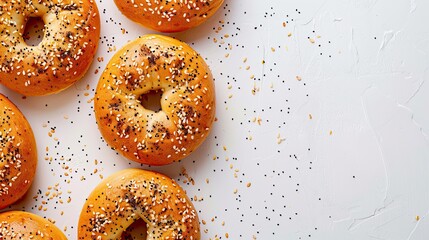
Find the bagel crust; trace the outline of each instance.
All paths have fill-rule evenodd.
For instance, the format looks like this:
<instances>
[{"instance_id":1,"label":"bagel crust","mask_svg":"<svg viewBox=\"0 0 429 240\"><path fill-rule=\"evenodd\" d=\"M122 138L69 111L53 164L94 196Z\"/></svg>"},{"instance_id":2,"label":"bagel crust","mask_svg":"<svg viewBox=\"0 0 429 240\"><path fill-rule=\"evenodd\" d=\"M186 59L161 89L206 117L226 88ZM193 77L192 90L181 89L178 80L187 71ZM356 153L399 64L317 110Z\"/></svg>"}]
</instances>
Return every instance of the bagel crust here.
<instances>
[{"instance_id":1,"label":"bagel crust","mask_svg":"<svg viewBox=\"0 0 429 240\"><path fill-rule=\"evenodd\" d=\"M35 96L52 94L64 90L83 77L89 68L97 49L100 32L100 20L98 10L94 0L38 0L36 1L0 1L0 8L0 82L9 88L21 94L28 96ZM26 44L23 38L26 23L30 17L41 17L45 24L43 40L36 46L30 46Z\"/></svg>"},{"instance_id":2,"label":"bagel crust","mask_svg":"<svg viewBox=\"0 0 429 240\"><path fill-rule=\"evenodd\" d=\"M129 159L138 162L151 165L165 165L186 157L202 143L208 135L214 120L215 112L215 93L212 75L207 65L201 57L186 44L172 38L156 35L147 35L130 43L116 53L108 64L99 81L95 96L95 113L98 126L104 138L108 144ZM161 103L162 111L156 112L144 108L140 100L144 94L157 90L162 91Z\"/></svg>"},{"instance_id":3,"label":"bagel crust","mask_svg":"<svg viewBox=\"0 0 429 240\"><path fill-rule=\"evenodd\" d=\"M6 208L21 198L27 191L33 181L37 165L37 152L35 139L31 127L25 117L13 103L7 99L4 95L0 94L0 151L1 155L0 160L0 209Z\"/></svg>"},{"instance_id":4,"label":"bagel crust","mask_svg":"<svg viewBox=\"0 0 429 240\"><path fill-rule=\"evenodd\" d=\"M148 28L162 32L177 32L184 31L199 25L215 14L222 4L224 0L115 0L115 2L120 11L127 17L136 22L139 23Z\"/></svg>"},{"instance_id":5,"label":"bagel crust","mask_svg":"<svg viewBox=\"0 0 429 240\"><path fill-rule=\"evenodd\" d=\"M57 227L47 220L34 214L26 212L18 211L12 211L8 212L0 213L0 239L5 240L32 239L30 240L67 240L66 236L60 231Z\"/></svg>"},{"instance_id":6,"label":"bagel crust","mask_svg":"<svg viewBox=\"0 0 429 240\"><path fill-rule=\"evenodd\" d=\"M147 239L173 239L196 240L200 240L200 231L197 213L183 189L172 179L164 175L154 172L136 169L126 169L110 176L101 182L93 191L87 199L81 212L78 227L78 239L82 240L93 239L101 240L104 239L120 239L125 230L134 222L141 219L147 223Z\"/></svg>"}]
</instances>

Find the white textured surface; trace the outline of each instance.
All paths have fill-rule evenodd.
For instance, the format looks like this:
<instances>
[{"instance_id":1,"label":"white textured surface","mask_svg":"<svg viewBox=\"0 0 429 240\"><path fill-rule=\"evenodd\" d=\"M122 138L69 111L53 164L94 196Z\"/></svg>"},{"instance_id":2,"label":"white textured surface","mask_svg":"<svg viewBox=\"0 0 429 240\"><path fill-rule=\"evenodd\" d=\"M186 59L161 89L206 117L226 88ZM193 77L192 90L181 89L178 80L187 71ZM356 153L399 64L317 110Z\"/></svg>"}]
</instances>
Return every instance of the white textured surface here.
<instances>
[{"instance_id":1,"label":"white textured surface","mask_svg":"<svg viewBox=\"0 0 429 240\"><path fill-rule=\"evenodd\" d=\"M194 203L206 225L202 225L202 239L224 238L227 232L230 239L305 239L429 239L429 150L428 143L429 119L429 65L429 0L289 0L227 0L223 9L207 23L196 29L175 36L189 43L206 58L216 78L218 112L212 133L200 149L182 162L164 167L147 167L129 162L108 148L102 140L94 119L91 99L100 74L114 52L108 52L110 46L118 49L127 42L149 31L126 19L110 1L98 1L102 19L102 37L97 57L103 57L104 61L95 61L86 78L66 91L55 96L22 98L6 89L0 89L19 106L31 123L38 143L39 159L37 178L25 200L10 209L25 209L54 220L60 229L67 227L66 233L70 239L76 239L76 225L85 198L100 180L99 174L106 176L120 169L134 167L157 170L179 180L190 196L204 199ZM62 195L46 202L47 211L37 210L49 188L57 183ZM183 183L182 168L195 180L195 185ZM56 129L52 137L47 136L51 127ZM259 89L254 96L250 90L255 87ZM32 197L41 191L37 200ZM221 27L217 33L212 29Z\"/></svg>"}]
</instances>

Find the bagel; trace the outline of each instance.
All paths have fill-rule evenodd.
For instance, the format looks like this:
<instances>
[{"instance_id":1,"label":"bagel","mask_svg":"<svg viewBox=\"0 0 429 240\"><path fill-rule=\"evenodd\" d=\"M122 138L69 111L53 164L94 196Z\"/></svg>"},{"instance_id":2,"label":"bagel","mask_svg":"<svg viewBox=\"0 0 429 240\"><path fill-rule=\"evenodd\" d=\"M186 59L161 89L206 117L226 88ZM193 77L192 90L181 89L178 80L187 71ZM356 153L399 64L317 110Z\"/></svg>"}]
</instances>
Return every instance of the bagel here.
<instances>
[{"instance_id":1,"label":"bagel","mask_svg":"<svg viewBox=\"0 0 429 240\"><path fill-rule=\"evenodd\" d=\"M0 94L0 169L0 209L5 208L22 198L32 184L37 166L37 151L35 139L31 127L25 117L13 103L7 99L4 95Z\"/></svg>"},{"instance_id":2,"label":"bagel","mask_svg":"<svg viewBox=\"0 0 429 240\"><path fill-rule=\"evenodd\" d=\"M146 35L128 44L116 53L110 61L100 78L95 94L94 108L99 130L108 144L129 159L141 163L152 165L165 165L184 158L196 149L205 139L208 135L214 119L215 111L215 94L213 78L208 66L200 56L186 44L172 38L156 35ZM155 112L145 108L140 101L145 94L157 90L162 91L161 103L162 111Z\"/></svg>"},{"instance_id":3,"label":"bagel","mask_svg":"<svg viewBox=\"0 0 429 240\"><path fill-rule=\"evenodd\" d=\"M127 17L136 22L139 23L148 28L162 32L175 32L184 31L199 25L215 14L222 4L224 0L168 0L164 1L154 0L115 0L115 2L120 11Z\"/></svg>"},{"instance_id":4,"label":"bagel","mask_svg":"<svg viewBox=\"0 0 429 240\"><path fill-rule=\"evenodd\" d=\"M104 239L120 239L125 230L136 221L140 219L146 222L147 228L147 239L175 239L200 240L200 231L197 213L185 192L175 181L164 175L154 172L136 169L126 169L110 176L104 180L92 191L84 205L79 218L78 231L78 239L82 240L93 239L101 240Z\"/></svg>"},{"instance_id":5,"label":"bagel","mask_svg":"<svg viewBox=\"0 0 429 240\"><path fill-rule=\"evenodd\" d=\"M94 0L39 0L35 1L0 1L0 43L0 82L10 89L27 96L35 96L52 94L63 90L70 86L83 77L87 71L94 57L98 44L100 33L100 22L98 10ZM30 17L41 17L45 25L43 40L36 46L30 46L25 43L23 36L26 23Z\"/></svg>"},{"instance_id":6,"label":"bagel","mask_svg":"<svg viewBox=\"0 0 429 240\"><path fill-rule=\"evenodd\" d=\"M5 240L32 239L30 240L67 240L66 236L53 224L47 220L34 214L26 212L18 211L11 211L9 212L0 213L0 239Z\"/></svg>"}]
</instances>

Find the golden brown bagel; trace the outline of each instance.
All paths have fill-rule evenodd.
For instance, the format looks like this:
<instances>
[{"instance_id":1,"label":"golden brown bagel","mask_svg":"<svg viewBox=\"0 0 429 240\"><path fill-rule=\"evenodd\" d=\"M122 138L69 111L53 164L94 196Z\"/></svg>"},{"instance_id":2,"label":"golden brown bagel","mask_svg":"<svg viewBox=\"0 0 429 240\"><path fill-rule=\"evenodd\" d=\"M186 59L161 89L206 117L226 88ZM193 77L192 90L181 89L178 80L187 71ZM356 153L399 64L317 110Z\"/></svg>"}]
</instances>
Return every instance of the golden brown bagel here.
<instances>
[{"instance_id":1,"label":"golden brown bagel","mask_svg":"<svg viewBox=\"0 0 429 240\"><path fill-rule=\"evenodd\" d=\"M164 175L158 173L136 169L128 169L116 173L103 180L93 191L88 198L81 212L78 227L78 240L97 239L97 240L108 239L120 239L124 231L134 222L139 219L145 220L147 227L147 239L171 239L200 240L200 235L199 222L197 213L184 191L175 181Z\"/></svg>"},{"instance_id":2,"label":"golden brown bagel","mask_svg":"<svg viewBox=\"0 0 429 240\"><path fill-rule=\"evenodd\" d=\"M146 35L128 44L115 54L108 64L102 75L98 84L95 96L95 113L98 126L106 142L130 160L152 165L164 165L184 158L197 148L205 139L209 133L214 119L215 109L215 93L212 75L204 60L192 49L186 44L172 38L156 35ZM163 94L161 100L162 111L156 112L144 108L140 101L142 95L155 90L162 90Z\"/></svg>"},{"instance_id":3,"label":"golden brown bagel","mask_svg":"<svg viewBox=\"0 0 429 240\"><path fill-rule=\"evenodd\" d=\"M186 30L197 26L203 23L219 9L224 0L115 0L115 2L120 11L127 17L136 22L141 24L146 27L162 32L177 32Z\"/></svg>"},{"instance_id":4,"label":"golden brown bagel","mask_svg":"<svg viewBox=\"0 0 429 240\"><path fill-rule=\"evenodd\" d=\"M37 165L37 151L35 139L31 127L26 119L16 106L3 95L0 93L0 169L0 210L12 204L21 198L27 191L33 181Z\"/></svg>"},{"instance_id":5,"label":"golden brown bagel","mask_svg":"<svg viewBox=\"0 0 429 240\"><path fill-rule=\"evenodd\" d=\"M21 94L31 96L53 94L65 89L83 77L90 65L97 49L100 32L100 21L97 7L94 0L55 0L13 1L0 1L0 43L0 82L9 88ZM30 17L41 17L45 24L44 37L38 46L30 46L25 43L23 36L26 23Z\"/></svg>"},{"instance_id":6,"label":"golden brown bagel","mask_svg":"<svg viewBox=\"0 0 429 240\"><path fill-rule=\"evenodd\" d=\"M34 214L25 212L17 211L11 211L9 212L0 213L0 239L5 240L31 239L32 240L68 240L65 236L57 227L47 220Z\"/></svg>"}]
</instances>

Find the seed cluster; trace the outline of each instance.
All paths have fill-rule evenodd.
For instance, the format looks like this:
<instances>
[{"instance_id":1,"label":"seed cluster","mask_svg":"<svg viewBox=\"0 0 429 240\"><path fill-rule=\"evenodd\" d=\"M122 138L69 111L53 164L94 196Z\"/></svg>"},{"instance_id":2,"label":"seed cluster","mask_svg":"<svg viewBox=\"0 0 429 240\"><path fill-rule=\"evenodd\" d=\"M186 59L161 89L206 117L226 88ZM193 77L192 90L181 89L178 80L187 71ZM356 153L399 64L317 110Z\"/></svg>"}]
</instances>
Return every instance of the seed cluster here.
<instances>
[{"instance_id":1,"label":"seed cluster","mask_svg":"<svg viewBox=\"0 0 429 240\"><path fill-rule=\"evenodd\" d=\"M43 239L44 237L45 236L43 232L39 230L35 230L35 232L30 234L19 231L14 230L14 229L8 222L4 221L0 223L0 239L6 238L11 239L32 239L36 238L37 239L39 237Z\"/></svg>"},{"instance_id":2,"label":"seed cluster","mask_svg":"<svg viewBox=\"0 0 429 240\"><path fill-rule=\"evenodd\" d=\"M9 194L9 188L13 186L13 184L21 175L21 165L22 161L19 147L20 143L15 144L15 136L11 135L12 129L10 128L8 129L0 129L0 192L0 197ZM2 120L1 126L10 126L10 124L5 120L4 116L7 116L6 113L12 110L5 107ZM12 168L16 169L15 170L16 174L12 174Z\"/></svg>"},{"instance_id":3,"label":"seed cluster","mask_svg":"<svg viewBox=\"0 0 429 240\"><path fill-rule=\"evenodd\" d=\"M51 222L31 213L24 212L18 211L12 211L8 212L0 213L0 239L4 240L27 239L42 240L40 239L61 240L65 240L67 239L61 231L54 226Z\"/></svg>"},{"instance_id":4,"label":"seed cluster","mask_svg":"<svg viewBox=\"0 0 429 240\"><path fill-rule=\"evenodd\" d=\"M219 7L222 4L223 0L138 0L124 1L116 0L115 2L123 13L130 18L148 27L161 31L173 32L187 29L200 24L213 14Z\"/></svg>"},{"instance_id":5,"label":"seed cluster","mask_svg":"<svg viewBox=\"0 0 429 240\"><path fill-rule=\"evenodd\" d=\"M190 12L195 11L200 11L202 6L209 6L214 0L175 0L171 1L155 0L151 1L149 0L145 0L145 3L140 1L140 4L135 4L133 0L131 1L134 8L142 7L144 12L150 15L157 15L168 22L171 22L172 18L177 17L175 16L185 18L186 22L190 22L192 16ZM182 16L178 16L177 6L178 6L182 9L184 8L188 10L181 15ZM207 17L207 12L199 13L199 17ZM160 25L163 23L160 21L156 24Z\"/></svg>"}]
</instances>

